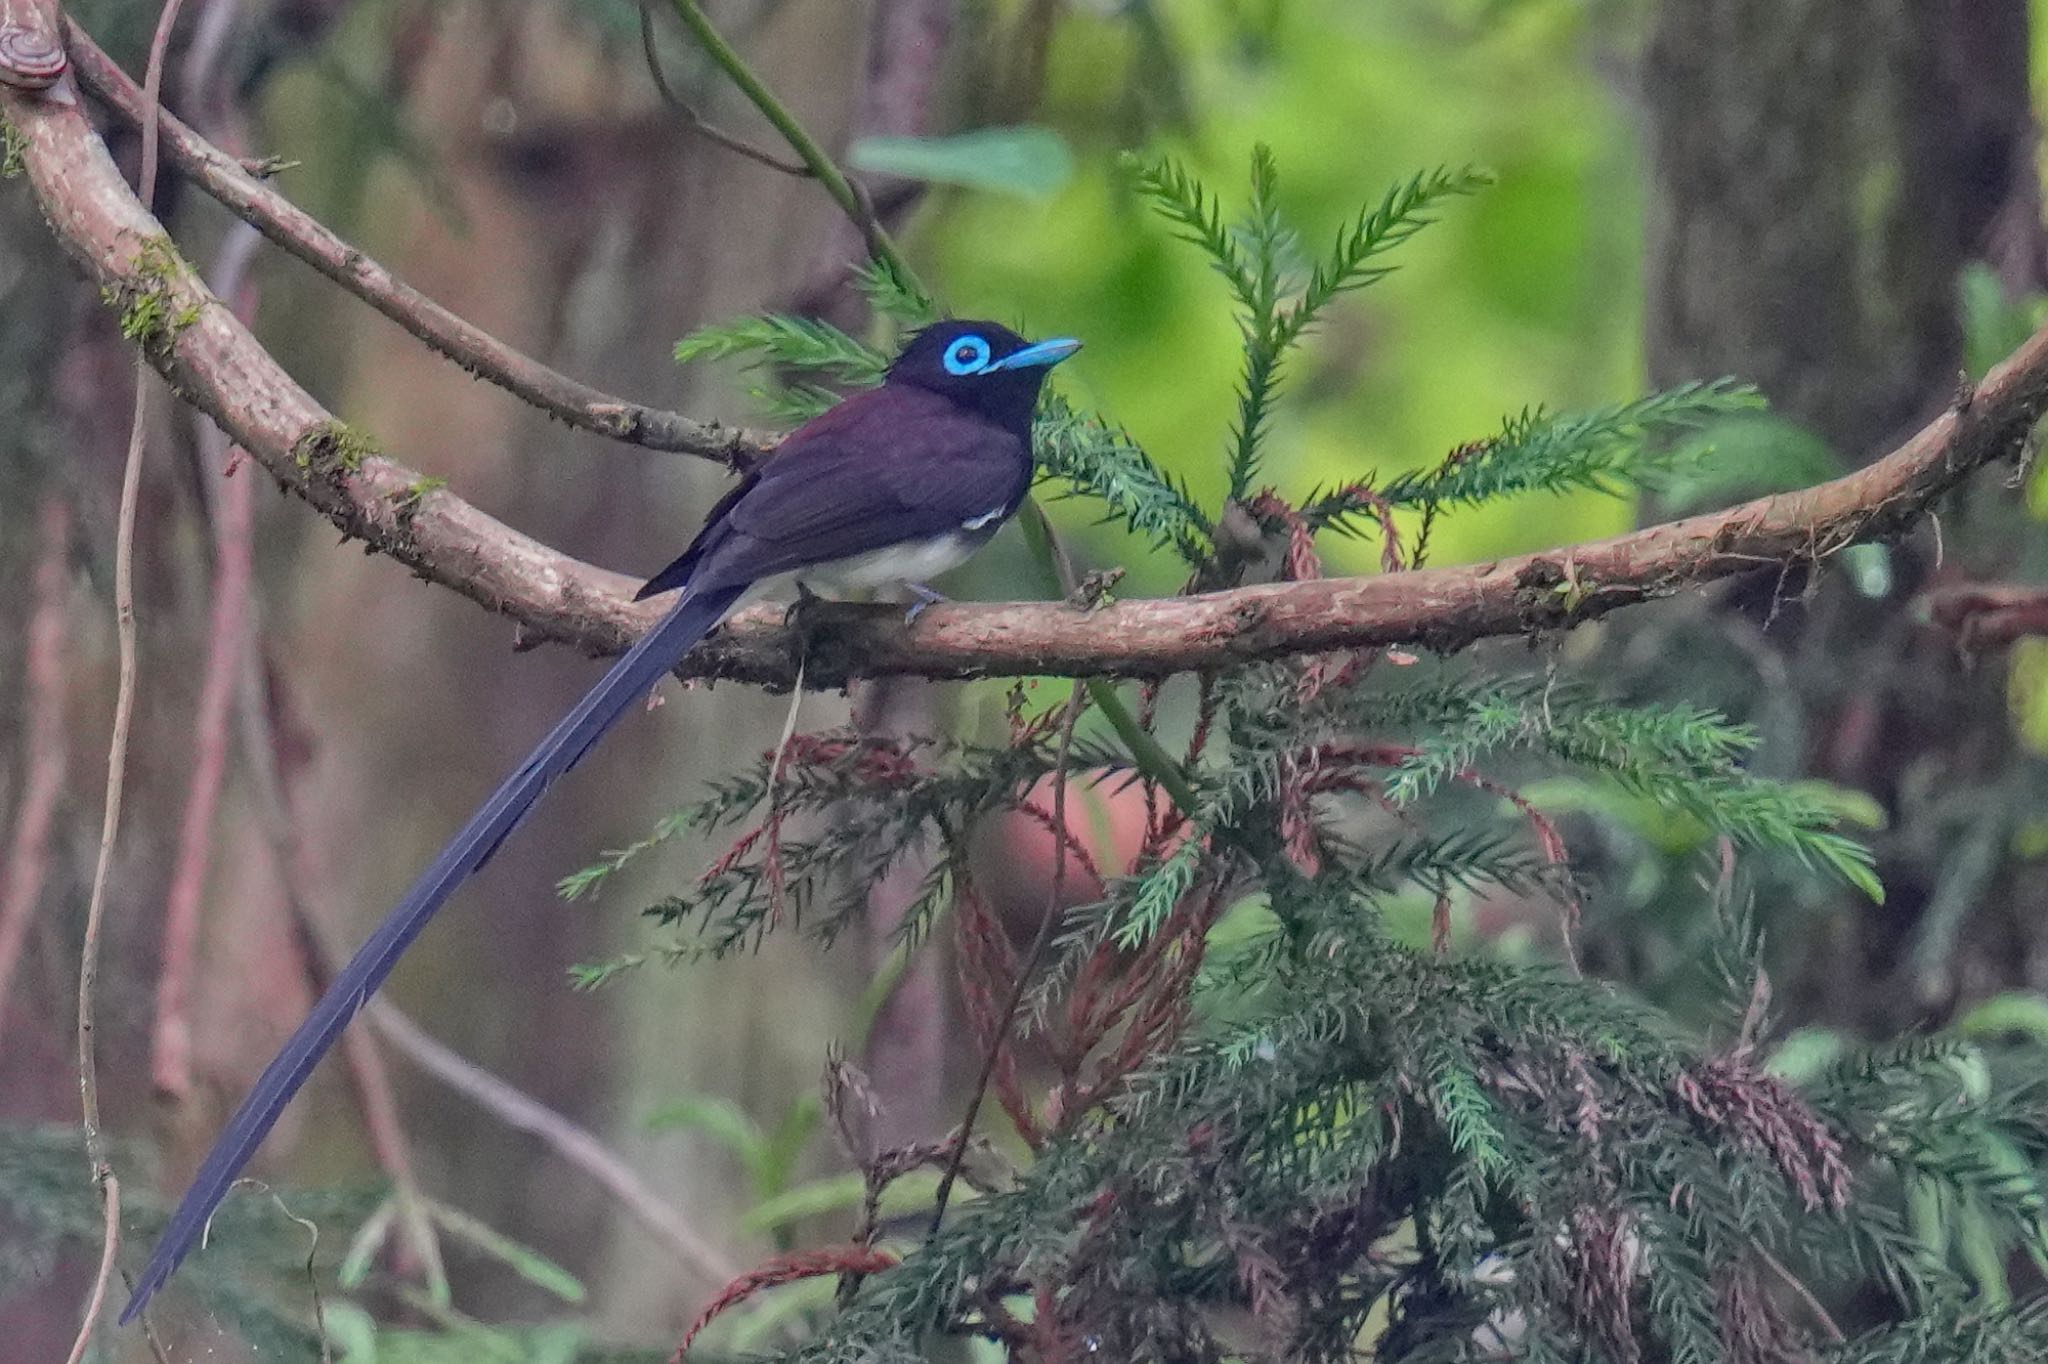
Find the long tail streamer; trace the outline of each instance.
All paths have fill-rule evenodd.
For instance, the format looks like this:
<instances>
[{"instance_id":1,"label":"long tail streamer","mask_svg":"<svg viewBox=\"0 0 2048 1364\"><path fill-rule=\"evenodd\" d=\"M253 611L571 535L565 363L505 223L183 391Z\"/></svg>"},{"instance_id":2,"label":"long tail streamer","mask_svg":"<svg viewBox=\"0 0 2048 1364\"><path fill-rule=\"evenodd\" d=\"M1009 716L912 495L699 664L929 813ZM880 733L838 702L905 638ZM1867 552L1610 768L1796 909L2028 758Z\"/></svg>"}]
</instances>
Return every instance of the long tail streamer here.
<instances>
[{"instance_id":1,"label":"long tail streamer","mask_svg":"<svg viewBox=\"0 0 2048 1364\"><path fill-rule=\"evenodd\" d=\"M335 977L324 995L255 1083L220 1135L164 1230L121 1315L122 1324L136 1317L202 1236L206 1224L295 1093L432 916L467 878L483 866L558 778L573 768L607 730L699 641L739 599L742 589L732 588L697 596L687 592L670 613L631 648L490 796Z\"/></svg>"}]
</instances>

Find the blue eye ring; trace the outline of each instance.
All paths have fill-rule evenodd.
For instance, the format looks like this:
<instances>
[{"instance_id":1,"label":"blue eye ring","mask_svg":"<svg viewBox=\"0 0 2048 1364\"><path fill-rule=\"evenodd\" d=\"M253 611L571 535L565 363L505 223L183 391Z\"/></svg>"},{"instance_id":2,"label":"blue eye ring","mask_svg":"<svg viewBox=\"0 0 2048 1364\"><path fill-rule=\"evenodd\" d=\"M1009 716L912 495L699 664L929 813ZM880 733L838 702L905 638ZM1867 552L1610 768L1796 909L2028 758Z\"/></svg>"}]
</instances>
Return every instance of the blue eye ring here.
<instances>
[{"instance_id":1,"label":"blue eye ring","mask_svg":"<svg viewBox=\"0 0 2048 1364\"><path fill-rule=\"evenodd\" d=\"M943 359L945 370L955 376L966 376L980 372L987 367L992 351L987 341L980 336L971 334L959 337L949 345Z\"/></svg>"}]
</instances>

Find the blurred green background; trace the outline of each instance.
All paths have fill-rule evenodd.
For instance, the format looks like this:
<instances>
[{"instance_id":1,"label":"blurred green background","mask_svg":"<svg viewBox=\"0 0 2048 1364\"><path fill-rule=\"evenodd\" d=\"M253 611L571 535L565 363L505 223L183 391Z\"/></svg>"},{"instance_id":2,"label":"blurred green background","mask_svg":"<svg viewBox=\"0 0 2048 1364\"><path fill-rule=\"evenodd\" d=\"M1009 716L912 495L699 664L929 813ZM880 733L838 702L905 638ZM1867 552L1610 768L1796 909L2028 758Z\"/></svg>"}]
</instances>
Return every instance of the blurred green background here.
<instances>
[{"instance_id":1,"label":"blurred green background","mask_svg":"<svg viewBox=\"0 0 2048 1364\"><path fill-rule=\"evenodd\" d=\"M893 165L877 136L1025 125L1045 129L1020 170L969 166L1009 188L935 186L899 228L907 252L953 310L1086 339L1060 389L1129 431L1212 507L1220 495L1240 350L1221 280L1129 191L1122 154L1172 152L1238 208L1255 143L1277 153L1284 205L1311 255L1389 186L1435 166L1482 165L1498 178L1392 257L1396 275L1336 305L1290 372L1266 467L1284 494L1434 462L1525 408L1585 409L1645 392L1648 196L1643 50L1656 8L1644 0L966 0L912 131L862 103L869 8L833 0L732 0L712 12L800 116L834 146ZM233 7L213 76L227 110L179 92L209 134L299 162L277 180L290 196L440 301L583 380L698 415L748 420L756 375L668 362L673 341L698 325L806 303L865 327L836 282L847 230L815 187L744 162L690 134L650 89L629 0L255 0ZM566 968L649 946L635 911L698 865L693 847L631 872L594 907L560 907L550 887L775 741L784 700L723 686L694 689L633 720L407 962L392 993L444 1039L601 1133L742 1264L793 1238L761 1205L845 1166L805 1117L825 1046L865 1032L861 1002L888 954L886 931L825 957L789 941L727 967L643 972L594 995L569 991ZM588 684L587 660L508 650L503 624L348 548L300 505L260 499L260 604L297 739L324 913L339 938L354 940L485 783ZM2048 648L2035 640L1969 676L1998 698L1970 743L2022 755L1979 791L1943 772L1886 785L1822 770L1888 838L1903 896L1881 911L1804 877L1765 883L1806 1056L1869 1025L2047 1031L2027 974L2034 938L2001 921L1960 966L1946 956L1980 902L2016 906L2044 851L2038 752L2048 751ZM168 1189L304 1003L303 969L276 923L277 877L245 825L250 792L231 789L212 878L201 1095L185 1106L152 1103L145 1075L158 917L189 766L193 693L207 625L200 467L183 420L166 417L146 539L149 702L116 902L105 1039L116 1126L158 1153ZM262 256L257 334L321 400L494 514L577 556L630 572L665 562L725 482L721 470L565 434L439 361L293 262ZM104 610L120 432L107 429L127 357L88 291L73 288L24 192L0 186L1 275L0 575L28 580L30 510L53 491L77 504L74 761L48 905L71 906L88 880L112 657ZM429 1184L593 1284L589 1334L636 1341L670 1335L710 1295L544 1151L406 1071L405 1116ZM1698 991L1699 849L1686 830L1554 789L1604 878L1588 919L1613 945L1609 974L1680 1012ZM1812 699L1689 617L1634 650L1589 630L1534 660L1511 643L1487 658L1505 669L1570 664L1636 694L1709 700L1764 729L1767 771L1809 772L1851 676ZM54 929L0 1009L0 1117L71 1122L64 929ZM1465 562L1621 532L1639 515L1631 497L1530 498L1451 517L1434 533L1432 563ZM953 1120L966 1076L942 983L927 981L895 1055L901 1120L928 1133ZM339 1080L311 1093L269 1167L304 1185L377 1177ZM1844 465L1820 438L1769 421L1714 434L1744 488L1806 483ZM1996 359L2038 318L2038 298L1966 275L1958 294L1969 364ZM1173 592L1181 571L1070 500L1052 510L1091 564L1128 566L1125 592ZM457 1259L466 1310L541 1318L560 1310L499 1254ZM756 117L666 22L657 43L677 87L715 121L766 141ZM1960 518L1954 554L2020 579L2044 576L2035 528ZM1013 532L949 585L962 597L1037 595L1040 578ZM72 1281L0 1305L13 1340L67 1339ZM72 9L134 71L154 6L99 0ZM174 188L160 205L195 261L211 262L228 227L218 209ZM1507 953L1544 950L1515 906L1461 906L1461 929ZM1928 1001L1901 990L1875 940L1942 969ZM0 699L12 701L25 601L4 602ZM886 697L906 726L942 724L959 695ZM1328 539L1332 572L1376 572L1374 541ZM2007 877L1991 893L1955 853L1975 847ZM822 727L863 702L810 700L804 723ZM1001 687L971 692L975 723L999 721ZM2038 106L2048 4L2033 3Z\"/></svg>"}]
</instances>

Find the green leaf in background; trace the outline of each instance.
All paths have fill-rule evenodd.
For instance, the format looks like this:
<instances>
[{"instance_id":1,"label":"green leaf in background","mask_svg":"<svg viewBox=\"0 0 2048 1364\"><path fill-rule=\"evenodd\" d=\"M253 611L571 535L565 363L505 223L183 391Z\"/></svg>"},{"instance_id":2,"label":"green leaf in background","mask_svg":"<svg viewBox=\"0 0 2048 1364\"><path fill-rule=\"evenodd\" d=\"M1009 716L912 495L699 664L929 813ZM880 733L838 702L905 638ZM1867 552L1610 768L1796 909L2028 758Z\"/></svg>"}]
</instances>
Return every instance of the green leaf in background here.
<instances>
[{"instance_id":1,"label":"green leaf in background","mask_svg":"<svg viewBox=\"0 0 2048 1364\"><path fill-rule=\"evenodd\" d=\"M750 1165L757 1199L772 1198L788 1189L794 1177L798 1162L823 1118L823 1105L816 1092L806 1092L793 1099L774 1129L766 1138L758 1156Z\"/></svg>"},{"instance_id":2,"label":"green leaf in background","mask_svg":"<svg viewBox=\"0 0 2048 1364\"><path fill-rule=\"evenodd\" d=\"M379 1327L369 1314L350 1304L330 1304L327 1309L329 1337L344 1364L570 1364L595 1357L585 1349L587 1334L574 1323L549 1323L520 1327L490 1327L463 1319L445 1322L435 1331Z\"/></svg>"},{"instance_id":3,"label":"green leaf in background","mask_svg":"<svg viewBox=\"0 0 2048 1364\"><path fill-rule=\"evenodd\" d=\"M744 1231L757 1234L785 1227L796 1221L830 1212L858 1207L865 1193L864 1177L857 1172L848 1172L800 1184L758 1203L745 1214L739 1224Z\"/></svg>"},{"instance_id":4,"label":"green leaf in background","mask_svg":"<svg viewBox=\"0 0 2048 1364\"><path fill-rule=\"evenodd\" d=\"M1658 487L1663 514L1674 517L1725 506L1744 499L1810 486L1846 472L1848 466L1825 442L1795 423L1767 411L1747 414L1730 414L1707 425L1672 449L1669 460L1670 473Z\"/></svg>"},{"instance_id":5,"label":"green leaf in background","mask_svg":"<svg viewBox=\"0 0 2048 1364\"><path fill-rule=\"evenodd\" d=\"M756 1205L741 1218L740 1227L751 1233L769 1233L804 1219L859 1207L867 1190L863 1176L856 1172L845 1172L798 1184ZM883 1220L929 1209L934 1203L940 1175L930 1170L916 1170L890 1183L878 1205Z\"/></svg>"},{"instance_id":6,"label":"green leaf in background","mask_svg":"<svg viewBox=\"0 0 2048 1364\"><path fill-rule=\"evenodd\" d=\"M1966 264L1956 281L1963 334L1965 370L1972 380L1981 380L1996 363L2019 348L2048 316L2048 298L2035 293L2011 299L1996 270L1981 261Z\"/></svg>"},{"instance_id":7,"label":"green leaf in background","mask_svg":"<svg viewBox=\"0 0 2048 1364\"><path fill-rule=\"evenodd\" d=\"M857 140L848 151L848 163L858 170L993 191L1031 199L1047 199L1065 187L1075 171L1074 157L1063 137L1045 127L1021 125L977 130L944 137L870 137Z\"/></svg>"},{"instance_id":8,"label":"green leaf in background","mask_svg":"<svg viewBox=\"0 0 2048 1364\"><path fill-rule=\"evenodd\" d=\"M647 1118L644 1125L649 1132L688 1130L702 1133L727 1148L745 1167L752 1196L757 1200L772 1199L789 1188L797 1163L822 1119L822 1105L815 1094L802 1094L792 1101L773 1130L765 1130L737 1104L717 1096L690 1096L668 1103Z\"/></svg>"},{"instance_id":9,"label":"green leaf in background","mask_svg":"<svg viewBox=\"0 0 2048 1364\"><path fill-rule=\"evenodd\" d=\"M367 1312L351 1303L338 1302L325 1305L323 1323L328 1343L340 1359L350 1364L378 1364L377 1333L375 1321Z\"/></svg>"},{"instance_id":10,"label":"green leaf in background","mask_svg":"<svg viewBox=\"0 0 2048 1364\"><path fill-rule=\"evenodd\" d=\"M1797 1085L1808 1084L1842 1061L1851 1048L1848 1039L1838 1031L1819 1027L1801 1027L1789 1034L1770 1055L1765 1066L1767 1072Z\"/></svg>"},{"instance_id":11,"label":"green leaf in background","mask_svg":"<svg viewBox=\"0 0 2048 1364\"><path fill-rule=\"evenodd\" d=\"M647 1117L643 1125L647 1132L656 1133L684 1130L701 1132L725 1147L746 1164L751 1174L768 1142L759 1126L736 1104L719 1096L691 1095L665 1104Z\"/></svg>"},{"instance_id":12,"label":"green leaf in background","mask_svg":"<svg viewBox=\"0 0 2048 1364\"><path fill-rule=\"evenodd\" d=\"M1984 1040L2016 1035L2023 1036L2036 1046L2048 1046L2048 1000L2023 992L2007 992L1982 1001L1956 1020L1951 1026L1958 1035L1975 1040Z\"/></svg>"},{"instance_id":13,"label":"green leaf in background","mask_svg":"<svg viewBox=\"0 0 2048 1364\"><path fill-rule=\"evenodd\" d=\"M573 1274L539 1252L516 1241L470 1215L445 1204L428 1202L427 1207L434 1223L451 1236L508 1267L528 1282L567 1303L578 1304L585 1300L587 1290Z\"/></svg>"}]
</instances>

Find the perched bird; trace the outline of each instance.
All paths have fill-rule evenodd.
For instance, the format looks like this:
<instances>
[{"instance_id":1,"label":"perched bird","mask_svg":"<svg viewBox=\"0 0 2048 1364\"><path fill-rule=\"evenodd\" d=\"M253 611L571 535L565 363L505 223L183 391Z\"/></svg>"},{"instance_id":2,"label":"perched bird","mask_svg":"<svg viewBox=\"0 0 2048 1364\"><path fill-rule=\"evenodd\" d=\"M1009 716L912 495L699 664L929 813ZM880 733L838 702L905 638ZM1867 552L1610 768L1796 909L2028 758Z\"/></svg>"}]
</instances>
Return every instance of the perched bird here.
<instances>
[{"instance_id":1,"label":"perched bird","mask_svg":"<svg viewBox=\"0 0 2048 1364\"><path fill-rule=\"evenodd\" d=\"M854 395L796 430L718 502L688 549L641 588L640 599L680 588L675 606L620 659L471 817L344 967L232 1116L175 1211L121 1314L124 1323L135 1317L201 1238L205 1225L289 1100L438 908L511 834L555 779L567 772L623 714L730 612L781 579L829 592L902 583L932 601L924 582L967 559L1018 509L1031 481L1030 421L1047 370L1080 348L1071 338L1031 343L993 322L945 321L918 332L892 363L882 386Z\"/></svg>"}]
</instances>

